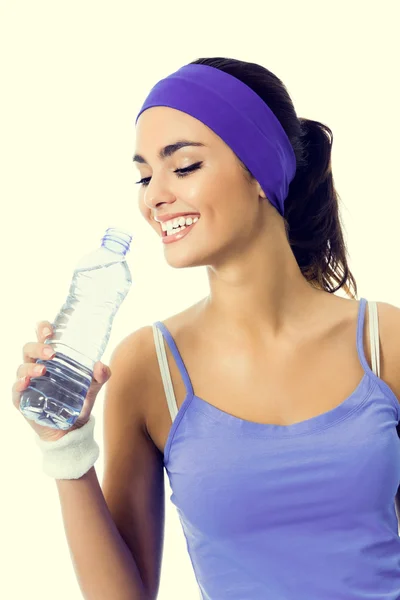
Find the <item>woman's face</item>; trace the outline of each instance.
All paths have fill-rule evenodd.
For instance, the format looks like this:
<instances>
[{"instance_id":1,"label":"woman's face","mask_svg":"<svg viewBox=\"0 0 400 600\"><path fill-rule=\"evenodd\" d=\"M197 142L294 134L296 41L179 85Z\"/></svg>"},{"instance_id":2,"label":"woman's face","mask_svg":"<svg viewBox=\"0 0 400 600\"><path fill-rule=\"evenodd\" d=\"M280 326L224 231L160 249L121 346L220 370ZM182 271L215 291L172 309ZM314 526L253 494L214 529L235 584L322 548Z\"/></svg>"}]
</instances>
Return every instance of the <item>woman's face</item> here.
<instances>
[{"instance_id":1,"label":"woman's face","mask_svg":"<svg viewBox=\"0 0 400 600\"><path fill-rule=\"evenodd\" d=\"M261 212L260 203L265 203L265 196L257 181L251 181L234 153L215 133L201 122L187 114L169 107L152 107L141 114L136 126L136 153L134 162L139 172L139 180L145 180L140 186L139 197L140 210L146 220L160 237L161 243L162 225L154 220L164 216L183 212L199 218L183 238L163 246L167 262L175 268L205 265L218 266L237 253L241 253L254 235L259 233ZM184 146L162 158L158 155L165 147L181 141L194 142L199 146ZM193 170L186 173L178 171L193 166Z\"/></svg>"}]
</instances>

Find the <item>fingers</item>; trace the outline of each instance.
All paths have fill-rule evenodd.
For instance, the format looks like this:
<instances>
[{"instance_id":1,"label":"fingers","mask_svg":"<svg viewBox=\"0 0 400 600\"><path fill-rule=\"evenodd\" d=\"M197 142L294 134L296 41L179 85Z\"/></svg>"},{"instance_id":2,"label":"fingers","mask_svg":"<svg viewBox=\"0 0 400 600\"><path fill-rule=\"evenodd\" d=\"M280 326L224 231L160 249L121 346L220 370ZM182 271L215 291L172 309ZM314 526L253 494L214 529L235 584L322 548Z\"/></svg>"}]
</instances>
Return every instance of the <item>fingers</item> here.
<instances>
[{"instance_id":1,"label":"fingers","mask_svg":"<svg viewBox=\"0 0 400 600\"><path fill-rule=\"evenodd\" d=\"M95 363L93 370L93 375L90 387L85 398L81 412L76 422L77 425L82 425L87 421L91 413L97 397L102 387L112 375L110 368L99 361ZM103 368L105 368L105 373L103 369Z\"/></svg>"},{"instance_id":2,"label":"fingers","mask_svg":"<svg viewBox=\"0 0 400 600\"><path fill-rule=\"evenodd\" d=\"M55 354L54 350L51 345L46 344L38 342L28 342L23 348L23 363L18 368L17 373L17 377L21 377L28 372L27 368L32 364L36 363L37 359L48 360L54 358Z\"/></svg>"},{"instance_id":3,"label":"fingers","mask_svg":"<svg viewBox=\"0 0 400 600\"><path fill-rule=\"evenodd\" d=\"M23 363L35 362L39 358L46 360L53 356L45 353L45 349L49 348L49 344L45 344L46 339L50 338L53 334L53 327L49 321L43 321L38 323L36 331L38 342L30 342L26 343L23 347ZM46 333L46 329L48 329L50 333Z\"/></svg>"},{"instance_id":4,"label":"fingers","mask_svg":"<svg viewBox=\"0 0 400 600\"><path fill-rule=\"evenodd\" d=\"M54 331L52 324L48 321L39 321L36 326L37 342L28 342L23 347L23 362L18 368L16 373L17 379L12 388L12 400L14 405L19 409L20 397L23 391L29 384L31 378L40 376L45 374L47 368L42 364L37 364L38 359L45 361L53 359L55 355L51 345L44 342L53 336ZM108 380L111 376L111 369L99 361L94 365L92 382L88 391L89 400L93 402L101 388Z\"/></svg>"},{"instance_id":5,"label":"fingers","mask_svg":"<svg viewBox=\"0 0 400 600\"><path fill-rule=\"evenodd\" d=\"M85 410L89 413L93 407L95 401L103 385L107 382L111 375L111 370L99 361L94 364L92 380L86 396L84 406ZM106 372L102 371L105 366Z\"/></svg>"},{"instance_id":6,"label":"fingers","mask_svg":"<svg viewBox=\"0 0 400 600\"><path fill-rule=\"evenodd\" d=\"M12 388L12 401L14 406L18 409L19 409L21 395L23 391L27 386L29 383L29 376L27 377L22 378L24 379L17 379Z\"/></svg>"},{"instance_id":7,"label":"fingers","mask_svg":"<svg viewBox=\"0 0 400 600\"><path fill-rule=\"evenodd\" d=\"M55 355L54 351L50 345L43 342L54 334L52 324L48 321L42 321L37 324L36 332L39 342L28 342L23 347L23 363L20 364L16 372L17 379L12 388L12 400L15 407L19 408L21 393L29 384L31 378L43 375L46 371L46 367L41 364L36 364L36 360L51 360ZM47 328L50 329L48 333L44 330Z\"/></svg>"},{"instance_id":8,"label":"fingers","mask_svg":"<svg viewBox=\"0 0 400 600\"><path fill-rule=\"evenodd\" d=\"M37 338L39 341L43 341L47 338L51 336L53 333L53 327L51 323L49 321L45 320L46 321L41 321L36 324L36 330Z\"/></svg>"},{"instance_id":9,"label":"fingers","mask_svg":"<svg viewBox=\"0 0 400 600\"><path fill-rule=\"evenodd\" d=\"M107 382L111 375L110 369L105 365L99 361L94 365L93 371L93 375L91 385L89 390L93 395L93 393L97 394L103 385Z\"/></svg>"},{"instance_id":10,"label":"fingers","mask_svg":"<svg viewBox=\"0 0 400 600\"><path fill-rule=\"evenodd\" d=\"M25 376L33 377L37 377L43 375L46 371L45 365L38 363L33 362L31 363L23 363L18 367L16 375L18 379L19 379Z\"/></svg>"},{"instance_id":11,"label":"fingers","mask_svg":"<svg viewBox=\"0 0 400 600\"><path fill-rule=\"evenodd\" d=\"M96 379L104 384L110 377L111 376L111 372L110 368L99 361L95 366L95 369L97 364L98 371L97 369L98 377L97 376Z\"/></svg>"}]
</instances>

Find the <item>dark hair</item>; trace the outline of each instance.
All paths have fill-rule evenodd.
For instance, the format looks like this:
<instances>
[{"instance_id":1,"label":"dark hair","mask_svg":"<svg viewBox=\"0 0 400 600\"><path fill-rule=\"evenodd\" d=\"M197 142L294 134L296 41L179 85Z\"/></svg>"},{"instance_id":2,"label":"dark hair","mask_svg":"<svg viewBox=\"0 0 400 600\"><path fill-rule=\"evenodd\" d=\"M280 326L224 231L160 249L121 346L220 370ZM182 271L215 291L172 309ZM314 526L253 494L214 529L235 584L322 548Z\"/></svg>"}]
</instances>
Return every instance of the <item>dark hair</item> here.
<instances>
[{"instance_id":1,"label":"dark hair","mask_svg":"<svg viewBox=\"0 0 400 600\"><path fill-rule=\"evenodd\" d=\"M353 298L357 297L357 284L347 264L347 250L343 235L338 203L339 196L335 188L331 168L332 132L328 126L314 120L297 117L292 101L285 86L279 78L267 69L257 64L228 58L214 57L195 60L190 64L203 64L219 69L237 78L248 86L261 97L277 117L291 142L296 158L296 174L289 187L288 195L285 201L284 220L287 238L303 276L308 280L313 287L333 293L343 287L346 294ZM252 177L250 172L242 162L245 171Z\"/></svg>"}]
</instances>

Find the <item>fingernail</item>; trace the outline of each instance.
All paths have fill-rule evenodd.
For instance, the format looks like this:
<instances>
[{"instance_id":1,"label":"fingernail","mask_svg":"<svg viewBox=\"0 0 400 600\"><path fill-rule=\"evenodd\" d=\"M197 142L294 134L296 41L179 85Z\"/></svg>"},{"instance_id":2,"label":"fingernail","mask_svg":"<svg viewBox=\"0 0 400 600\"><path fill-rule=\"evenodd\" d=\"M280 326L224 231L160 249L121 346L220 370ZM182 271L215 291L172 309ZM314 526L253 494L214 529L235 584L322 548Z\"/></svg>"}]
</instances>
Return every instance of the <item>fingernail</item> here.
<instances>
[{"instance_id":1,"label":"fingernail","mask_svg":"<svg viewBox=\"0 0 400 600\"><path fill-rule=\"evenodd\" d=\"M51 333L51 332L50 328L46 327L43 330L43 335L46 337L50 335Z\"/></svg>"}]
</instances>

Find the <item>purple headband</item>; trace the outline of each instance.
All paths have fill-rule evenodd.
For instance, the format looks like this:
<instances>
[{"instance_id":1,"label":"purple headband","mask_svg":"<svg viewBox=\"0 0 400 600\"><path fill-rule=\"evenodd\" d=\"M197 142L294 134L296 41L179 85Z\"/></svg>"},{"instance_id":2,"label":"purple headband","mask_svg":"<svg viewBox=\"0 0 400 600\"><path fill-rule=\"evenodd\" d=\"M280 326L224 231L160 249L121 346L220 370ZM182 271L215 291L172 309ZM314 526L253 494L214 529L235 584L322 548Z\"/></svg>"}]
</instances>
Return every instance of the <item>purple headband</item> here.
<instances>
[{"instance_id":1,"label":"purple headband","mask_svg":"<svg viewBox=\"0 0 400 600\"><path fill-rule=\"evenodd\" d=\"M169 76L159 81L150 91L136 119L136 123L142 112L151 107L162 106L173 108L188 114L202 122L212 130L226 143L249 170L261 186L268 199L283 217L284 211L284 201L288 194L289 183L293 180L296 170L296 159L291 143L277 118L264 101L250 88L235 77L216 68L205 65L188 64Z\"/></svg>"}]
</instances>

